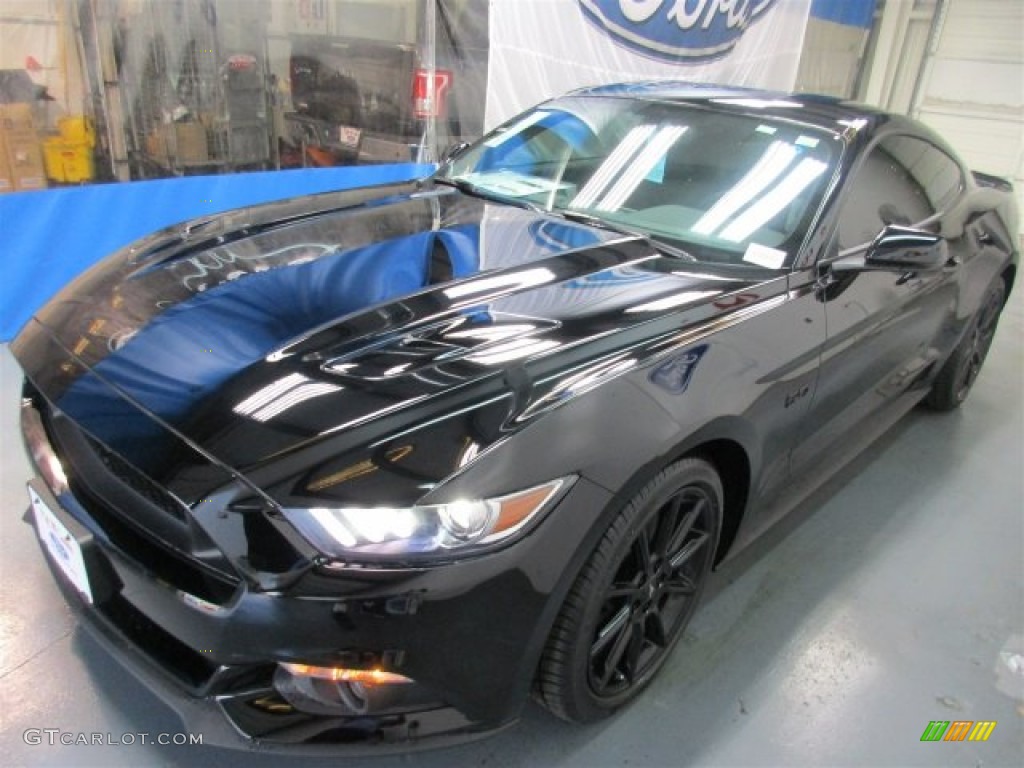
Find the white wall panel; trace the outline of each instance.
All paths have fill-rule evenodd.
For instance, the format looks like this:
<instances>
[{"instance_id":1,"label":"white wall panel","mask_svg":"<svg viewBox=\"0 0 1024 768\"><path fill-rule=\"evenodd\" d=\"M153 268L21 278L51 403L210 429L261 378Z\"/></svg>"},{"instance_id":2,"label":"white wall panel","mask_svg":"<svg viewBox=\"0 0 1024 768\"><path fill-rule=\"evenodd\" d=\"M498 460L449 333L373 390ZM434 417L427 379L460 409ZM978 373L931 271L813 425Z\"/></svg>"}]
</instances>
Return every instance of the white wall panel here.
<instances>
[{"instance_id":1,"label":"white wall panel","mask_svg":"<svg viewBox=\"0 0 1024 768\"><path fill-rule=\"evenodd\" d=\"M1012 179L1021 205L1024 210L1024 0L947 0L947 9L938 43L928 67L916 115L941 133L953 145L972 168Z\"/></svg>"},{"instance_id":2,"label":"white wall panel","mask_svg":"<svg viewBox=\"0 0 1024 768\"><path fill-rule=\"evenodd\" d=\"M941 53L944 58L1020 62L1024 43L1024 3L1019 0L951 0L941 40Z\"/></svg>"},{"instance_id":3,"label":"white wall panel","mask_svg":"<svg viewBox=\"0 0 1024 768\"><path fill-rule=\"evenodd\" d=\"M910 16L902 35L900 49L896 63L886 108L904 114L911 110L915 88L921 63L925 55L932 21L930 16L920 17Z\"/></svg>"},{"instance_id":4,"label":"white wall panel","mask_svg":"<svg viewBox=\"0 0 1024 768\"><path fill-rule=\"evenodd\" d=\"M994 61L990 60L938 58L934 63L926 97L928 101L953 102L976 105L1010 106L1020 109L1024 106L1024 82L1022 78L1023 69L1021 62Z\"/></svg>"}]
</instances>

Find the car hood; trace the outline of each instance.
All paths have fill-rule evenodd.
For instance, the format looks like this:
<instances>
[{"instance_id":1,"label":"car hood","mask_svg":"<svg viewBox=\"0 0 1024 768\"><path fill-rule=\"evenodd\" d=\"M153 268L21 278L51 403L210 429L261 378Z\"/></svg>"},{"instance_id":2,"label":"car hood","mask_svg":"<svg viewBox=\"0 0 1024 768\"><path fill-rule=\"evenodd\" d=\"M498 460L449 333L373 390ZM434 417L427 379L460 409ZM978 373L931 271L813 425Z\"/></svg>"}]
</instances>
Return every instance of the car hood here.
<instances>
[{"instance_id":1,"label":"car hood","mask_svg":"<svg viewBox=\"0 0 1024 768\"><path fill-rule=\"evenodd\" d=\"M33 318L11 346L31 381L54 406L111 449L156 478L167 470L167 441L185 443L221 467L244 474L316 443L383 423L391 431L410 428L424 404L461 393L470 399L515 394L523 409L530 404L529 379L514 372L651 321L667 312L712 306L726 294L745 290L753 280L659 255L643 241L525 209L481 201L445 187L402 185L377 190L360 198L330 195L253 209L171 228L112 256L67 287Z\"/></svg>"}]
</instances>

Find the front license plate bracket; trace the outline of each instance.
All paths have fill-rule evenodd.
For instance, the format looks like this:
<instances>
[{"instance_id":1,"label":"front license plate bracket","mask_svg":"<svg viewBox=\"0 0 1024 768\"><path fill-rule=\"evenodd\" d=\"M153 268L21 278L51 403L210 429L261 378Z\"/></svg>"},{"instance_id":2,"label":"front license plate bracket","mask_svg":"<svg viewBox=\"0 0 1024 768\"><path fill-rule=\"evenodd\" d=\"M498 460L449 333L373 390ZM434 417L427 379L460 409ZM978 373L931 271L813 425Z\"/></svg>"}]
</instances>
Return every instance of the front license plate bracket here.
<instances>
[{"instance_id":1,"label":"front license plate bracket","mask_svg":"<svg viewBox=\"0 0 1024 768\"><path fill-rule=\"evenodd\" d=\"M57 506L49 494L29 482L28 491L36 531L50 559L87 603L94 603L94 593L86 563L85 550L91 543L91 533L73 522L65 513L63 521L54 507Z\"/></svg>"}]
</instances>

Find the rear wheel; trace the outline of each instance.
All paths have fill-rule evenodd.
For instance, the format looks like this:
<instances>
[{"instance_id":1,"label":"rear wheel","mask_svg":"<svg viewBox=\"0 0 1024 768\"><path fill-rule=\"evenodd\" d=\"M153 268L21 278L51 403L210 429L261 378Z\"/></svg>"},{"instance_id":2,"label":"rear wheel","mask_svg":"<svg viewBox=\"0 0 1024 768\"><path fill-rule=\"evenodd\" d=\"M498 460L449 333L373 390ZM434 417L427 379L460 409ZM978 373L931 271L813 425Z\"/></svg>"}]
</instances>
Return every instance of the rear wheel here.
<instances>
[{"instance_id":1,"label":"rear wheel","mask_svg":"<svg viewBox=\"0 0 1024 768\"><path fill-rule=\"evenodd\" d=\"M955 409L966 399L980 371L989 351L1006 297L1005 282L998 277L988 289L978 311L972 320L963 338L938 375L929 394L924 402L934 410L947 411Z\"/></svg>"},{"instance_id":2,"label":"rear wheel","mask_svg":"<svg viewBox=\"0 0 1024 768\"><path fill-rule=\"evenodd\" d=\"M693 614L709 572L721 528L723 497L721 482L713 467L704 460L689 457L669 466L652 479L614 519L577 578L557 618L540 663L537 689L542 703L556 715L569 721L588 722L605 717L636 696L659 670Z\"/></svg>"}]
</instances>

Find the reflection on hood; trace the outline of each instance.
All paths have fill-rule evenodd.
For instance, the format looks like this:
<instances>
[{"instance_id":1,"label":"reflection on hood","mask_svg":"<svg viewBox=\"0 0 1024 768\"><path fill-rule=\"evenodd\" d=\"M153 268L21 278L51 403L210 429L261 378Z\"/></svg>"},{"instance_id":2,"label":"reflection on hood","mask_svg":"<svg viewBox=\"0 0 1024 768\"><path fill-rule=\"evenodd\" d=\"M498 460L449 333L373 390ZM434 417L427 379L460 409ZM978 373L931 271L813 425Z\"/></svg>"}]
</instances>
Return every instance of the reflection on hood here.
<instances>
[{"instance_id":1,"label":"reflection on hood","mask_svg":"<svg viewBox=\"0 0 1024 768\"><path fill-rule=\"evenodd\" d=\"M601 348L587 344L625 326L645 324L747 285L731 271L662 257L644 241L512 206L492 204L447 189L387 197L354 207L280 221L269 215L269 226L230 229L191 238L175 231L124 251L98 265L50 302L11 346L40 392L95 438L156 479L172 471L177 449L187 443L223 465L245 472L267 460L335 435L360 441L415 422L414 404L429 400L503 396L515 371L520 408L533 389L523 369L565 347L579 347L578 363ZM668 379L685 378L685 372L665 372ZM25 354L34 354L40 364L24 363ZM52 349L43 357L29 350ZM724 310L704 305L703 313Z\"/></svg>"},{"instance_id":2,"label":"reflection on hood","mask_svg":"<svg viewBox=\"0 0 1024 768\"><path fill-rule=\"evenodd\" d=\"M133 293L131 321L144 323L136 329L116 320L107 324L117 333L89 349L93 372L175 427L189 419L199 404L232 378L294 339L348 315L421 290L432 284L467 278L482 271L508 267L593 243L604 233L519 210L463 201L450 212L442 228L411 232L384 241L349 248L329 246L325 241L323 220L289 230L290 243L283 244L280 234L263 235L145 269L142 273L105 287L112 296ZM93 375L73 380L58 404L102 439L105 425L116 422L119 443L131 433L136 449L157 438L160 429L138 409L111 397L108 388ZM401 214L383 207L361 214L382 222L384 231L398 229L393 219ZM147 296L150 318L140 318L139 294ZM72 349L74 340L63 340Z\"/></svg>"}]
</instances>

